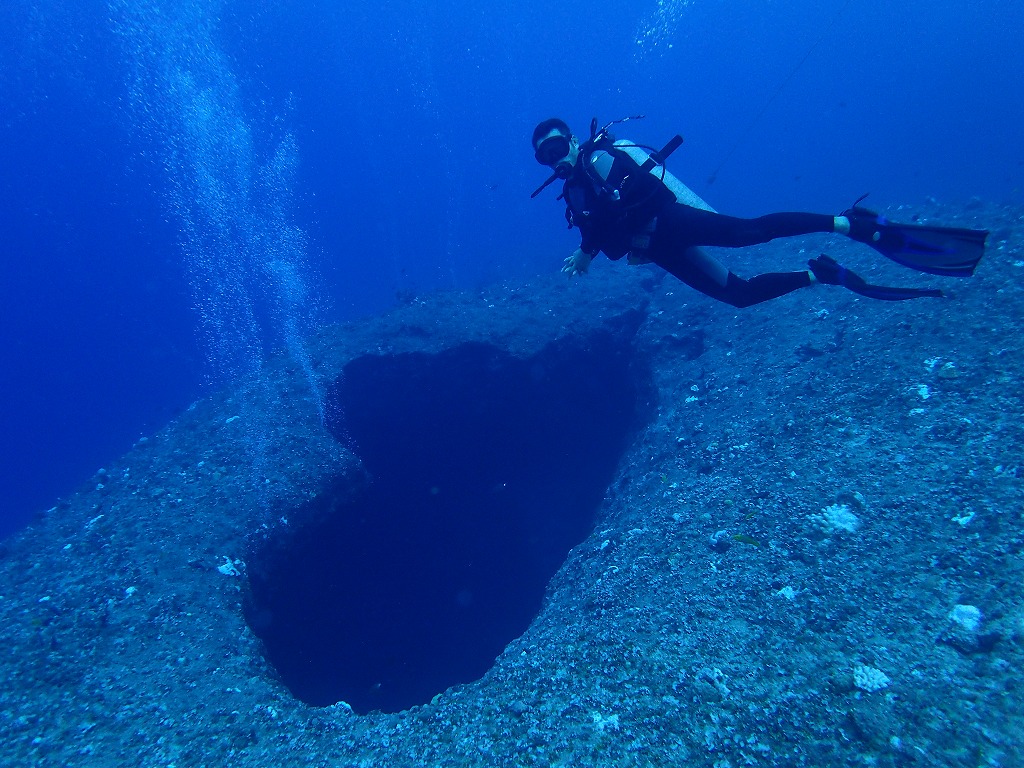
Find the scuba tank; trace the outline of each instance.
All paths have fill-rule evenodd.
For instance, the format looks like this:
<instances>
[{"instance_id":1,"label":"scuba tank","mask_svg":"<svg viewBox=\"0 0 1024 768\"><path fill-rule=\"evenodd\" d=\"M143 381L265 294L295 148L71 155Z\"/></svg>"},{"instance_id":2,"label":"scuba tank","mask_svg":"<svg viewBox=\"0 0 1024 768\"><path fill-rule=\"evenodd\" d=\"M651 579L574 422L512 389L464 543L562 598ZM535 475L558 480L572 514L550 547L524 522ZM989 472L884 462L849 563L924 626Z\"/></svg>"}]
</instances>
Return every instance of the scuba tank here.
<instances>
[{"instance_id":1,"label":"scuba tank","mask_svg":"<svg viewBox=\"0 0 1024 768\"><path fill-rule=\"evenodd\" d=\"M617 119L599 129L596 117L591 122L590 139L580 147L581 162L589 165L591 156L601 141L610 141L615 148L623 152L639 165L642 171L653 174L673 193L677 202L681 204L715 213L713 208L665 168L665 161L684 141L678 134L660 151L625 140L615 140L609 131L612 126L635 119L643 119L643 115ZM647 245L635 247L628 252L628 264L642 264L651 262L646 253ZM716 263L705 251L693 245L684 251L691 261ZM531 198L535 197L559 177L553 173L541 186L532 193ZM607 185L606 180L591 169L589 173L598 177L594 183ZM609 193L618 198L618 189L610 189Z\"/></svg>"},{"instance_id":2,"label":"scuba tank","mask_svg":"<svg viewBox=\"0 0 1024 768\"><path fill-rule=\"evenodd\" d=\"M646 165L651 173L664 183L674 194L678 202L688 206L712 212L716 212L712 207L670 172L656 160L641 146L633 142L619 139L614 142L614 146L628 155L642 168Z\"/></svg>"},{"instance_id":3,"label":"scuba tank","mask_svg":"<svg viewBox=\"0 0 1024 768\"><path fill-rule=\"evenodd\" d=\"M599 129L596 117L591 122L590 130L591 136L579 149L585 163L601 140L611 140L614 147L626 153L643 169L651 173L661 180L675 195L677 202L693 207L714 212L713 208L665 168L665 161L682 143L682 137L677 135L660 151L625 140L614 140L609 131L612 126L632 120L643 119L643 114L612 121ZM530 197L535 197L544 189L558 178L558 174L552 174Z\"/></svg>"}]
</instances>

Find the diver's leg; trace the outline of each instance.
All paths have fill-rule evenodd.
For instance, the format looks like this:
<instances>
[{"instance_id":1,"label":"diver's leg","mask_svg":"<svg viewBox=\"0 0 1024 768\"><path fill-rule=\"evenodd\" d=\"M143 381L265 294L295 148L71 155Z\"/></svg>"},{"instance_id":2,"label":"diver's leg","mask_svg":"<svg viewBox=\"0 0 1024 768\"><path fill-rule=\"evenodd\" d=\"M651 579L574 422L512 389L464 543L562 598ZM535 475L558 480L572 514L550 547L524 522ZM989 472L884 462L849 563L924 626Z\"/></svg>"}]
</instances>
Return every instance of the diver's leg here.
<instances>
[{"instance_id":1,"label":"diver's leg","mask_svg":"<svg viewBox=\"0 0 1024 768\"><path fill-rule=\"evenodd\" d=\"M738 308L743 308L775 298L812 284L811 274L806 271L762 274L748 280L738 277L719 262L697 248L687 248L668 254L653 253L649 254L653 262L688 285L704 294Z\"/></svg>"},{"instance_id":2,"label":"diver's leg","mask_svg":"<svg viewBox=\"0 0 1024 768\"><path fill-rule=\"evenodd\" d=\"M805 271L766 273L745 280L730 272L727 287L727 295L722 299L733 306L743 308L767 301L811 285L812 281L810 273Z\"/></svg>"},{"instance_id":3,"label":"diver's leg","mask_svg":"<svg viewBox=\"0 0 1024 768\"><path fill-rule=\"evenodd\" d=\"M698 246L743 247L767 242L774 239L816 233L831 233L836 231L837 218L830 215L797 212L775 213L751 219L738 218L677 204L658 217L659 234L663 233L677 247L694 245Z\"/></svg>"}]
</instances>

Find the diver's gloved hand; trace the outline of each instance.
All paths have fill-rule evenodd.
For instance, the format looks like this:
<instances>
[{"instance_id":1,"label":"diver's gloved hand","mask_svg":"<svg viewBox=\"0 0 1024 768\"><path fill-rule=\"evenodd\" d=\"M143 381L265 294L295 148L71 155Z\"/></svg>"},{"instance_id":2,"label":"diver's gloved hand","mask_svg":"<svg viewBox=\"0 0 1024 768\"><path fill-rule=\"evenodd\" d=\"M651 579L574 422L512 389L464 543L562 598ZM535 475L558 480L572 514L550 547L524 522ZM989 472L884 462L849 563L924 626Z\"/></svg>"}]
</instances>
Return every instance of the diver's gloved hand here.
<instances>
[{"instance_id":1,"label":"diver's gloved hand","mask_svg":"<svg viewBox=\"0 0 1024 768\"><path fill-rule=\"evenodd\" d=\"M578 248L570 256L565 259L562 271L570 278L576 275L586 274L593 257Z\"/></svg>"}]
</instances>

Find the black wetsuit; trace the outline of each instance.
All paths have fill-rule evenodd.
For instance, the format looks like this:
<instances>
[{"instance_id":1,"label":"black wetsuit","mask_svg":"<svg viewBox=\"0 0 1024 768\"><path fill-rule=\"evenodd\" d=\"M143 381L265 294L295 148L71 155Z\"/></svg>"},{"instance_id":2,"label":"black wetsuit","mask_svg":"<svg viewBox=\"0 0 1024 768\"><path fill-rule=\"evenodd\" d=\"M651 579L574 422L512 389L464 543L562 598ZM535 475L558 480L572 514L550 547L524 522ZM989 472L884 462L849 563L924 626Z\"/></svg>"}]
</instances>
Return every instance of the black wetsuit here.
<instances>
[{"instance_id":1,"label":"black wetsuit","mask_svg":"<svg viewBox=\"0 0 1024 768\"><path fill-rule=\"evenodd\" d=\"M569 223L579 228L582 236L581 249L591 256L602 250L610 259L618 259L630 252L642 260L651 261L702 293L737 307L745 307L772 299L811 284L808 271L762 274L747 280L739 277L711 258L688 250L700 246L742 247L767 242L776 238L834 231L834 218L829 215L806 213L777 213L751 219L736 218L698 209L676 202L674 194L653 174L643 170L627 153L604 141L597 148L611 155L612 163L605 181L595 169L586 167L598 154L583 154L563 188Z\"/></svg>"}]
</instances>

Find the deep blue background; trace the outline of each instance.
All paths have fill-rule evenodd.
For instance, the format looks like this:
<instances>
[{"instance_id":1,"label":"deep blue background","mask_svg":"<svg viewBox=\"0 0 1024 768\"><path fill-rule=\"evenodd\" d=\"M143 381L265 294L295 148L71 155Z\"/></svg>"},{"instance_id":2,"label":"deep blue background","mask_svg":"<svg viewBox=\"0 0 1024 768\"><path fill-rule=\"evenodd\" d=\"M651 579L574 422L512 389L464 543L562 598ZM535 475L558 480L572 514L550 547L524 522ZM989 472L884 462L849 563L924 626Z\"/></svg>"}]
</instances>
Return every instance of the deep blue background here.
<instances>
[{"instance_id":1,"label":"deep blue background","mask_svg":"<svg viewBox=\"0 0 1024 768\"><path fill-rule=\"evenodd\" d=\"M309 236L308 269L330 321L378 311L411 293L474 285L556 270L574 243L551 192L532 202L527 196L546 175L532 160L528 137L538 119L561 114L582 132L591 116L649 115L620 133L656 145L680 131L686 140L670 168L720 210L743 215L786 209L837 211L869 189L875 205L970 198L1021 201L1024 56L1016 36L1024 26L1024 6L1007 0L882 2L878 0L772 3L719 0L620 2L452 2L430 9L417 2L303 2L156 0L170 16L184 8L215 20L213 36L257 144L289 129L297 136L300 164L291 219ZM117 8L96 0L72 0L57 7L14 0L0 8L0 223L3 278L0 282L0 533L12 530L214 386L200 337L166 170L130 107L124 40L112 31Z\"/></svg>"}]
</instances>

